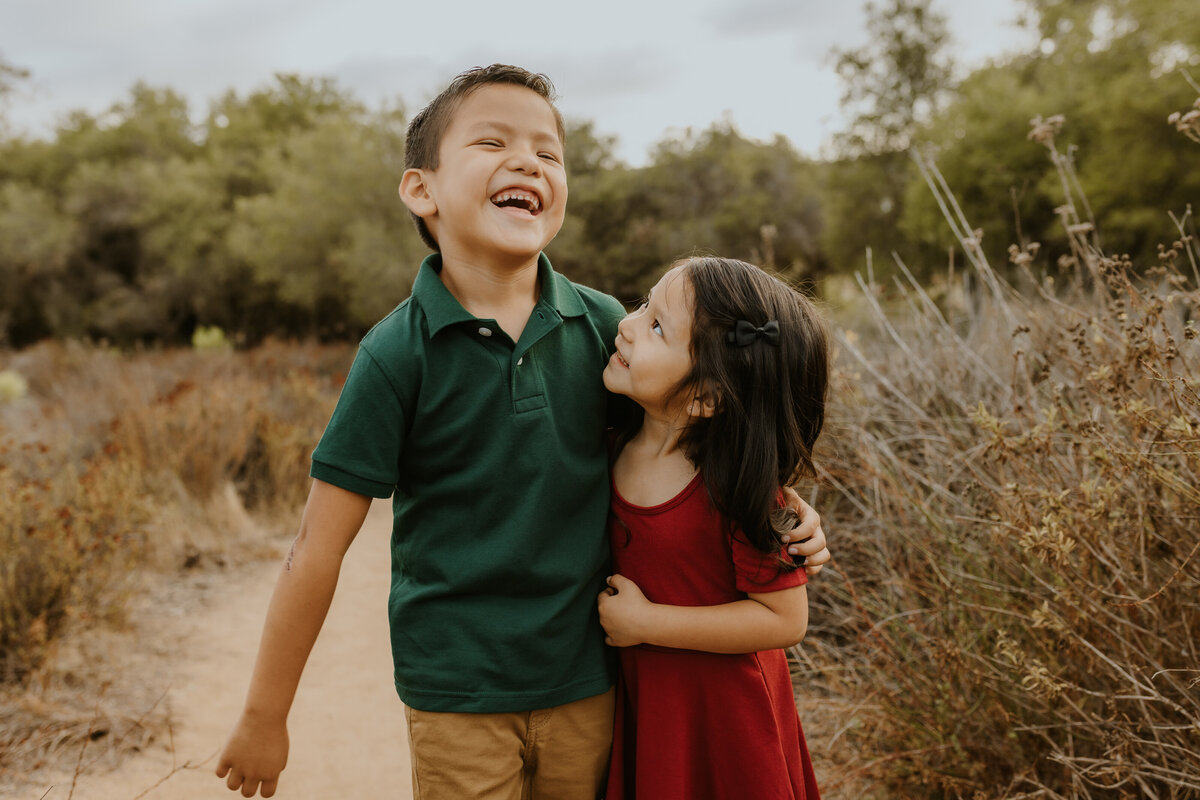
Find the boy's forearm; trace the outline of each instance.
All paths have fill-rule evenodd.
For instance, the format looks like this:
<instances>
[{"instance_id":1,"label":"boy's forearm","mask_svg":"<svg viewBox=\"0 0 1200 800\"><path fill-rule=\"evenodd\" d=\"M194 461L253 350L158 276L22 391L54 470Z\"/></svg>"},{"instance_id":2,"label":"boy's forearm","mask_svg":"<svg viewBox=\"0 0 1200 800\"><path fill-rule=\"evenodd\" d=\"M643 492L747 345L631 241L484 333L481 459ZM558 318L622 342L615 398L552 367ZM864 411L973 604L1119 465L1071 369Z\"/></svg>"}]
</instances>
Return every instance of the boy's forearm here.
<instances>
[{"instance_id":1,"label":"boy's forearm","mask_svg":"<svg viewBox=\"0 0 1200 800\"><path fill-rule=\"evenodd\" d=\"M284 722L290 709L303 669L330 607L345 553L362 524L370 505L370 499L315 480L306 506L298 535L283 565L271 600L245 705L245 713L272 722Z\"/></svg>"},{"instance_id":2,"label":"boy's forearm","mask_svg":"<svg viewBox=\"0 0 1200 800\"><path fill-rule=\"evenodd\" d=\"M642 620L643 638L646 643L667 647L717 653L745 653L792 646L804 638L807 625L807 606L782 615L752 598L715 606L679 606L652 604Z\"/></svg>"},{"instance_id":3,"label":"boy's forearm","mask_svg":"<svg viewBox=\"0 0 1200 800\"><path fill-rule=\"evenodd\" d=\"M333 598L342 558L324 558L301 545L288 554L289 564L282 569L271 600L245 705L246 713L271 721L284 722L289 711L305 664L318 635Z\"/></svg>"}]
</instances>

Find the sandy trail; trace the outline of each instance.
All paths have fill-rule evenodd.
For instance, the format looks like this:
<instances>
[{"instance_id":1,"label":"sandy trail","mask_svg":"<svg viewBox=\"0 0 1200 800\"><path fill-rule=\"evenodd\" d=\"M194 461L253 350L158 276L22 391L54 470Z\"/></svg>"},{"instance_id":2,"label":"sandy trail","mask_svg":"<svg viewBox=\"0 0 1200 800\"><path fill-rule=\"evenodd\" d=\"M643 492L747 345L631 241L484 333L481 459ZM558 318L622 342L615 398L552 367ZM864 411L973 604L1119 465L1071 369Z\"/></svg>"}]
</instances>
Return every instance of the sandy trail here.
<instances>
[{"instance_id":1,"label":"sandy trail","mask_svg":"<svg viewBox=\"0 0 1200 800\"><path fill-rule=\"evenodd\" d=\"M331 610L305 670L289 720L290 756L275 797L284 800L322 800L326 798L411 799L410 771L403 708L393 689L386 606L389 576L387 549L391 513L387 502L375 502L346 559ZM246 573L211 605L190 613L191 627L171 668L168 701L176 751L172 756L165 735L148 750L131 757L110 773L96 768L78 778L73 797L79 800L208 800L241 798L240 792L230 792L214 774L218 753L240 710L249 679L265 614L279 566L271 562ZM74 776L69 772L38 781L50 790L44 800L66 800ZM174 767L189 762L199 766L172 772Z\"/></svg>"}]
</instances>

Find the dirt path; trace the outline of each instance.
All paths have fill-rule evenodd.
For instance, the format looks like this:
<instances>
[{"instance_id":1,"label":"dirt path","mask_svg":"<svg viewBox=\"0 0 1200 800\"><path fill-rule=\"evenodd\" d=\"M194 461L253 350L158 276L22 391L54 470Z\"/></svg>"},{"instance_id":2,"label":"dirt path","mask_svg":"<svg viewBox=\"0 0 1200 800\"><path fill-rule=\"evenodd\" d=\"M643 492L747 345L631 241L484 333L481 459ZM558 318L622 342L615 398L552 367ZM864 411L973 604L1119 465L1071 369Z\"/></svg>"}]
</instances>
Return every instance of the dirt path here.
<instances>
[{"instance_id":1,"label":"dirt path","mask_svg":"<svg viewBox=\"0 0 1200 800\"><path fill-rule=\"evenodd\" d=\"M326 798L411 798L410 773L403 708L393 689L386 614L389 569L387 551L390 511L387 502L376 502L347 556L332 608L306 668L289 721L291 747L288 764L275 797L284 800L322 800ZM230 792L213 773L221 746L241 707L278 566L272 562L246 573L206 607L191 613L191 628L170 671L168 696L175 752L169 752L167 737L107 774L96 768L79 777L73 793L78 800L208 800L240 798L240 793ZM67 800L73 775L69 773L38 781L50 790L44 800ZM199 766L172 772L175 766L188 762Z\"/></svg>"}]
</instances>

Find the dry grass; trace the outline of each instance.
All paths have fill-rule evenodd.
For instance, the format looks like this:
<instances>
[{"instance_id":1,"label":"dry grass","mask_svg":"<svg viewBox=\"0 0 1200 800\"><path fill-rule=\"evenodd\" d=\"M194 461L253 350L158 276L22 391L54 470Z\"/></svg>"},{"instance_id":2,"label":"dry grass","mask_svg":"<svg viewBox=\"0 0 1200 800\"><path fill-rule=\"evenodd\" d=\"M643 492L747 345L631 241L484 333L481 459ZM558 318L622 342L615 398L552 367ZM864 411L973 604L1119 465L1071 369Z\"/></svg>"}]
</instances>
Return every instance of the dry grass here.
<instances>
[{"instance_id":1,"label":"dry grass","mask_svg":"<svg viewBox=\"0 0 1200 800\"><path fill-rule=\"evenodd\" d=\"M145 692L146 682L114 683L106 673L112 641L88 643L95 628L120 627L129 601L143 597L152 576L172 575L194 567L238 564L270 552L276 534L294 521L294 512L307 490L308 455L330 413L352 354L352 348L269 344L247 353L174 351L123 354L74 343L49 343L4 357L0 365L28 382L27 390L0 404L0 641L0 700L4 708L0 730L0 775L20 763L26 767L95 739L106 739L92 753L137 745L167 719ZM245 508L261 523L246 524Z\"/></svg>"},{"instance_id":2,"label":"dry grass","mask_svg":"<svg viewBox=\"0 0 1200 800\"><path fill-rule=\"evenodd\" d=\"M833 493L818 499L838 561L820 580L806 652L834 695L853 702L834 740L819 746L854 753L827 787L834 797L850 781L885 796L977 798L1200 798L1200 348L1194 319L1200 309L1200 253L1189 214L1178 220L1178 238L1163 247L1158 264L1137 270L1124 258L1103 255L1067 160L1054 147L1057 120L1039 121L1036 133L1060 169L1066 199L1061 210L1068 246L1047 277L1034 277L1038 246L1015 247L1010 254L1023 291L1017 292L990 266L932 164L921 162L972 265L939 300L903 276L891 290L863 281L875 331L844 332L824 477Z\"/></svg>"}]
</instances>

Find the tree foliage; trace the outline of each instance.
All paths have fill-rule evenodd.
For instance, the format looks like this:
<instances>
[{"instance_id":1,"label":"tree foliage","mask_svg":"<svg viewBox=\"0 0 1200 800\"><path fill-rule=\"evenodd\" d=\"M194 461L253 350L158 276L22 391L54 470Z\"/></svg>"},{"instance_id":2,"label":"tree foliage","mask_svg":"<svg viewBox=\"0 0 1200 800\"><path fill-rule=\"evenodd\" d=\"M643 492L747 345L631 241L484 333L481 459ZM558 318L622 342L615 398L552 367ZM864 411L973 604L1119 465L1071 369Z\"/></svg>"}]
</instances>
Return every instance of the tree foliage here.
<instances>
[{"instance_id":1,"label":"tree foliage","mask_svg":"<svg viewBox=\"0 0 1200 800\"><path fill-rule=\"evenodd\" d=\"M0 131L5 123L4 111L9 95L13 92L20 81L29 77L29 71L25 69L12 64L0 56Z\"/></svg>"},{"instance_id":2,"label":"tree foliage","mask_svg":"<svg viewBox=\"0 0 1200 800\"><path fill-rule=\"evenodd\" d=\"M551 248L554 259L569 275L629 301L642 295L665 266L677 258L701 251L718 252L803 276L825 270L819 247L820 221L816 168L781 138L768 143L747 140L728 122L718 122L707 129L660 141L647 166L636 170L621 166L572 177L572 197L564 230Z\"/></svg>"},{"instance_id":3,"label":"tree foliage","mask_svg":"<svg viewBox=\"0 0 1200 800\"><path fill-rule=\"evenodd\" d=\"M1059 218L1054 209L1067 202L1066 192L1040 144L1029 139L1032 119L1060 115L1066 119L1058 143L1079 181L1072 193L1087 199L1087 206L1076 209L1080 217L1097 226L1100 242L1108 251L1131 254L1138 263L1153 264L1158 243L1174 237L1168 212L1181 213L1200 198L1200 173L1183 165L1196 162L1196 145L1166 123L1171 112L1190 107L1197 93L1180 69L1200 65L1200 6L1188 0L1029 0L1030 22L1043 38L1037 49L977 70L958 86L953 102L926 127L922 136L969 218L983 233L984 249L1000 264L1010 243L1051 240ZM902 225L911 239L951 246L937 207L921 182L910 185L908 211Z\"/></svg>"},{"instance_id":4,"label":"tree foliage","mask_svg":"<svg viewBox=\"0 0 1200 800\"><path fill-rule=\"evenodd\" d=\"M20 345L45 337L89 337L121 343L144 341L187 342L197 325L217 325L250 342L267 335L346 336L365 329L407 294L413 261L419 261L420 245L395 195L402 161L403 113L393 109L371 113L329 81L280 74L273 85L244 96L228 93L196 124L185 100L173 91L137 84L127 97L96 116L79 111L68 116L50 142L9 138L0 143L0 278L6 291L0 302L0 341Z\"/></svg>"},{"instance_id":5,"label":"tree foliage","mask_svg":"<svg viewBox=\"0 0 1200 800\"><path fill-rule=\"evenodd\" d=\"M1200 196L1195 144L1166 121L1173 112L1189 113L1198 93L1184 69L1200 69L1200 5L1190 0L1023 0L1028 25L1039 34L1034 47L959 76L948 54L947 22L931 0L885 0L867 7L867 45L833 53L851 123L835 142L835 158L820 163L800 157L787 141L746 139L728 119L661 141L645 166L630 167L616 159L616 142L585 119L569 122L566 151L571 197L564 226L548 250L556 266L569 276L632 302L674 258L708 250L763 263L798 279L861 270L869 247L877 275L890 269L894 250L918 276L939 272L960 243L953 238L910 153L917 151L937 164L992 261L1003 264L1010 243L1048 242L1042 252L1055 259L1052 230L1069 195L1079 218L1094 222L1104 248L1151 264L1158 242L1173 236L1166 212L1182 212ZM198 326L219 326L238 344L273 335L352 339L405 297L424 252L395 190L401 174L405 113L396 108L370 110L331 80L279 74L269 85L245 94L228 92L200 114L172 89L139 84L101 114L74 112L46 139L20 138L0 131L0 344L22 345L47 337L87 337L121 344L156 341L185 344ZM1040 143L1028 140L1031 119L1066 116L1056 141L1079 183L1064 190ZM0 59L0 123L4 99L27 74Z\"/></svg>"},{"instance_id":6,"label":"tree foliage","mask_svg":"<svg viewBox=\"0 0 1200 800\"><path fill-rule=\"evenodd\" d=\"M868 43L856 49L835 48L832 52L837 73L842 83L842 106L854 113L847 130L837 135L841 150L848 155L878 155L903 150L909 146L918 127L929 121L946 100L954 78L954 63L949 54L949 36L946 17L932 8L932 0L891 0L887 6L866 3Z\"/></svg>"},{"instance_id":7,"label":"tree foliage","mask_svg":"<svg viewBox=\"0 0 1200 800\"><path fill-rule=\"evenodd\" d=\"M835 269L846 271L862 267L867 249L880 253L885 271L892 251L912 252L915 244L901 224L906 214L907 188L917 174L905 153L933 117L948 101L954 81L954 63L948 52L950 43L946 17L932 8L931 0L892 0L886 5L866 4L868 44L856 49L835 49L832 54L842 86L842 108L853 113L848 128L835 137L839 157L827 168L823 196L827 220L823 244Z\"/></svg>"}]
</instances>

